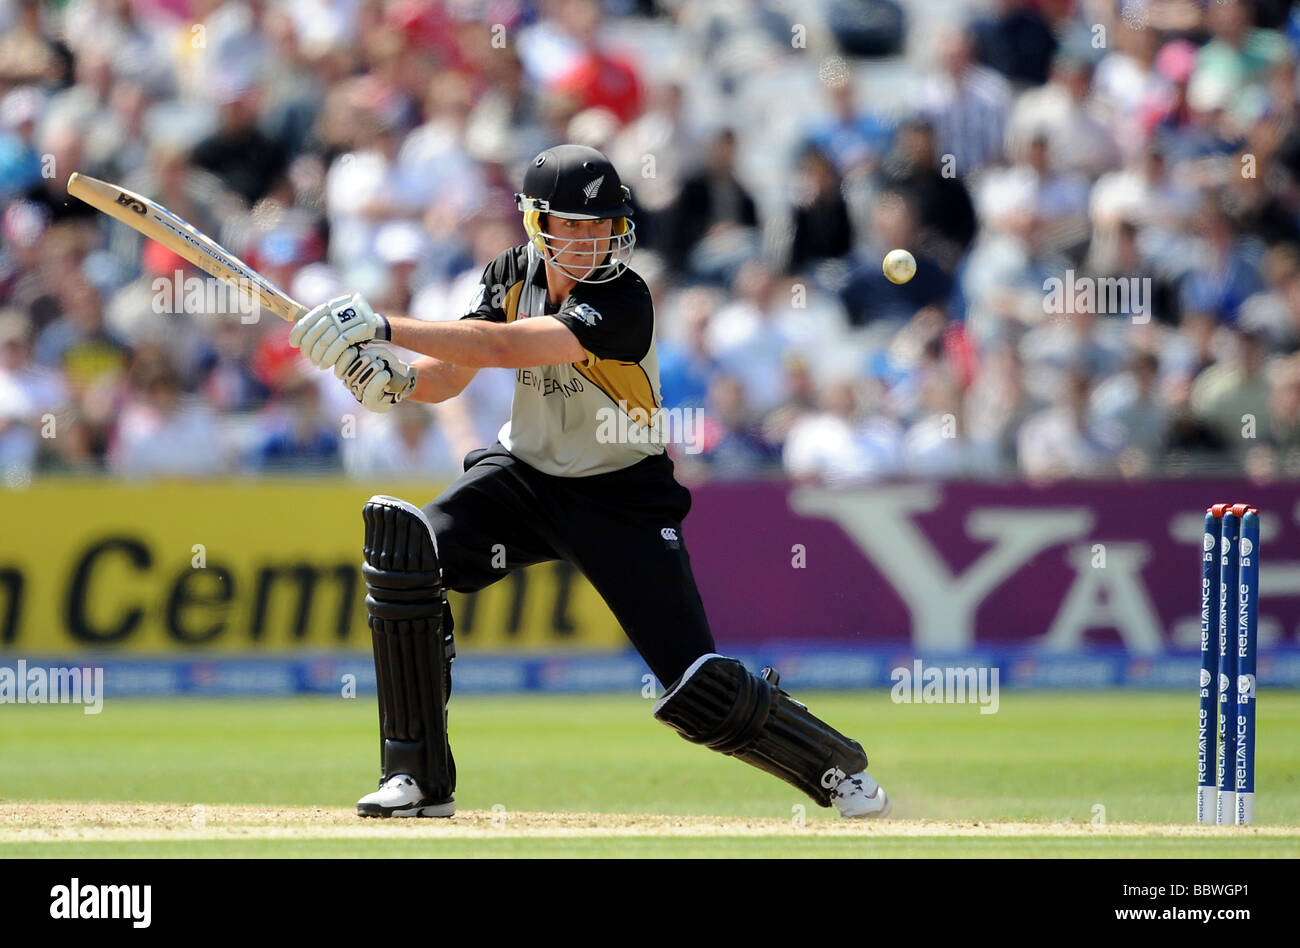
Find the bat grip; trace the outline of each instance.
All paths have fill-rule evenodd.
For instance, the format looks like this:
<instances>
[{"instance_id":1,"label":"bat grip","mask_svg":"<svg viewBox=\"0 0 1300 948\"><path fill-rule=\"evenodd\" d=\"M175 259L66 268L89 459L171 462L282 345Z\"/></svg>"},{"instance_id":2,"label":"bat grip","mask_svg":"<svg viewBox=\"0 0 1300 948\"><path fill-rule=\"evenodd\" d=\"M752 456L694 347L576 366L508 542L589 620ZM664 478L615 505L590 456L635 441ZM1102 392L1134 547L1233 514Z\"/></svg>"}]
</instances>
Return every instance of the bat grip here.
<instances>
[{"instance_id":1,"label":"bat grip","mask_svg":"<svg viewBox=\"0 0 1300 948\"><path fill-rule=\"evenodd\" d=\"M392 374L390 385L394 390L402 390L411 384L411 380L416 376L416 370L412 367L407 367L407 371L403 372L399 370L398 366L393 364L394 359L390 359L389 366L389 370Z\"/></svg>"},{"instance_id":2,"label":"bat grip","mask_svg":"<svg viewBox=\"0 0 1300 948\"><path fill-rule=\"evenodd\" d=\"M412 394L419 371L411 366L405 366L405 371L396 356L390 353L385 354L381 350L378 354L383 357L390 376L380 396L387 404L394 405ZM341 377L358 400L362 400L359 390L369 381L369 376L352 377L360 371L359 364L364 360L364 355L360 355L351 362L348 369ZM359 353L364 354L369 347L369 343L353 344Z\"/></svg>"}]
</instances>

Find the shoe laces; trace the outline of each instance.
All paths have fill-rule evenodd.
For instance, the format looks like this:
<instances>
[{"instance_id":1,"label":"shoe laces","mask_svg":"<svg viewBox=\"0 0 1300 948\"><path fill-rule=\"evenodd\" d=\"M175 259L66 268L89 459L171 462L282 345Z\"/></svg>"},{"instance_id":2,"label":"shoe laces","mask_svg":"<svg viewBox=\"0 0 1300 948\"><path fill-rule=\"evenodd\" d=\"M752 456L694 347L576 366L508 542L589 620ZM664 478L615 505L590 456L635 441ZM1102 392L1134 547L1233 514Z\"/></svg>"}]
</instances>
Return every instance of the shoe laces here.
<instances>
[{"instance_id":1,"label":"shoe laces","mask_svg":"<svg viewBox=\"0 0 1300 948\"><path fill-rule=\"evenodd\" d=\"M846 778L842 781L832 790L831 794L832 798L846 798L856 793L866 794L863 782L860 777L852 776Z\"/></svg>"}]
</instances>

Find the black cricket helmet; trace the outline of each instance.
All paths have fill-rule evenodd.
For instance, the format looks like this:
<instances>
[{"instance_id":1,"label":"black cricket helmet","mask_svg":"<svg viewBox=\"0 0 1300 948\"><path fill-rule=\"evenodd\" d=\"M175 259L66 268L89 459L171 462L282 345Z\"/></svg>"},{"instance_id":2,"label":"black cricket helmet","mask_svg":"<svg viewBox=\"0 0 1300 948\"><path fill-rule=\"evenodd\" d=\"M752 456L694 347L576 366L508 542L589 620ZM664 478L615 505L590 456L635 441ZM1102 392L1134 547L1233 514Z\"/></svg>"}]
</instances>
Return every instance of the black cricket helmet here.
<instances>
[{"instance_id":1,"label":"black cricket helmet","mask_svg":"<svg viewBox=\"0 0 1300 948\"><path fill-rule=\"evenodd\" d=\"M606 156L596 149L576 144L564 144L545 150L534 159L525 173L522 192L515 194L518 209L523 212L525 229L532 243L550 259L561 253L588 259L586 265L574 268L552 264L577 282L594 283L608 282L618 277L628 265L635 243L635 226L631 219L630 191L621 181L615 168ZM572 220L613 220L611 236L603 238L567 238L544 229L541 215Z\"/></svg>"}]
</instances>

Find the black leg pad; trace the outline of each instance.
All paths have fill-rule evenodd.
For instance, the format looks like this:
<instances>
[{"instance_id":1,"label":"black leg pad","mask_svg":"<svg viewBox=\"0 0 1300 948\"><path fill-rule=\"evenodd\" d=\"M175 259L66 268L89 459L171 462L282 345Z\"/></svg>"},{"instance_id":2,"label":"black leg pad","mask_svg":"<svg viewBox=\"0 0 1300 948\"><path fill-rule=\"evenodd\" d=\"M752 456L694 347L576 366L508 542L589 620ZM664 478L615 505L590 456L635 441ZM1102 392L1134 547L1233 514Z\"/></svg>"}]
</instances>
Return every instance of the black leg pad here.
<instances>
[{"instance_id":1,"label":"black leg pad","mask_svg":"<svg viewBox=\"0 0 1300 948\"><path fill-rule=\"evenodd\" d=\"M654 716L679 732L685 739L738 758L795 786L825 808L831 805L831 792L842 779L866 769L869 760L859 743L844 736L777 687L775 673L754 676L738 660L710 653L697 660L654 706Z\"/></svg>"},{"instance_id":2,"label":"black leg pad","mask_svg":"<svg viewBox=\"0 0 1300 948\"><path fill-rule=\"evenodd\" d=\"M450 668L455 652L440 577L435 538L421 510L403 501L382 495L374 497L364 506L365 538L363 573L367 587L366 603L374 650L380 720L382 775L380 783L397 774L410 774L420 785L428 800L440 802L451 799L455 784L455 766L447 735L447 705L451 689Z\"/></svg>"}]
</instances>

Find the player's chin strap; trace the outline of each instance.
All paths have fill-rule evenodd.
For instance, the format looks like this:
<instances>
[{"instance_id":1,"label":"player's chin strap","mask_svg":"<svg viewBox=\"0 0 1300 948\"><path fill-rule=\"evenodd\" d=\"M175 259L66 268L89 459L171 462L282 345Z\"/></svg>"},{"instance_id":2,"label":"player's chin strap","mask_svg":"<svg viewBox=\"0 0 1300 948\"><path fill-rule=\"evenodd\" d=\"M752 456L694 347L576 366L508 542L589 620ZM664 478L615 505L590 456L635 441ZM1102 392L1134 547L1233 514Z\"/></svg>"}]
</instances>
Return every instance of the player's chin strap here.
<instances>
[{"instance_id":1,"label":"player's chin strap","mask_svg":"<svg viewBox=\"0 0 1300 948\"><path fill-rule=\"evenodd\" d=\"M542 252L535 243L531 242L527 245L528 264L524 282L518 305L518 318L537 315L544 313L545 297L542 293L533 293L535 275L542 262ZM531 311L532 307L524 304L534 299L540 300L536 313Z\"/></svg>"},{"instance_id":2,"label":"player's chin strap","mask_svg":"<svg viewBox=\"0 0 1300 948\"><path fill-rule=\"evenodd\" d=\"M440 570L434 534L421 510L397 498L377 495L364 505L365 539L363 572L367 588L366 604L373 640L381 734L382 776L380 784L399 773L413 776L429 799L438 802L451 799L457 774L447 736L447 705L451 690L450 666L455 654L450 615L440 583Z\"/></svg>"},{"instance_id":3,"label":"player's chin strap","mask_svg":"<svg viewBox=\"0 0 1300 948\"><path fill-rule=\"evenodd\" d=\"M831 806L831 793L842 780L866 769L868 760L861 746L809 712L807 707L777 687L779 677L769 667L759 676L752 675L739 660L710 653L698 658L654 705L654 716L679 732L685 739L738 758L797 787L823 807Z\"/></svg>"}]
</instances>

